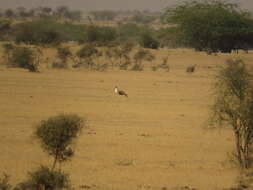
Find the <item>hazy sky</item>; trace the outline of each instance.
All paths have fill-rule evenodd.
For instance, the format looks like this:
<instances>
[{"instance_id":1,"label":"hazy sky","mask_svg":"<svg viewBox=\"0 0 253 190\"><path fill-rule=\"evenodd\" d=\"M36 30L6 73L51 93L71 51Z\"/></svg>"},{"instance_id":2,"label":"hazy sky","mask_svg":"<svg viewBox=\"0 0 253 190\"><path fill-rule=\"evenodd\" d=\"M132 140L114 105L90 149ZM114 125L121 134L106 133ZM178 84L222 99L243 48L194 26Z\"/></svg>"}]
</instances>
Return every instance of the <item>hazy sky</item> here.
<instances>
[{"instance_id":1,"label":"hazy sky","mask_svg":"<svg viewBox=\"0 0 253 190\"><path fill-rule=\"evenodd\" d=\"M183 2L185 0L0 0L0 7L1 9L18 7L21 6L28 8L36 7L41 6L45 6L56 7L61 5L65 5L73 9L77 9L86 11L93 10L109 9L118 10L129 10L138 9L145 10L143 9L156 10L160 10L168 6L170 6L180 2ZM253 0L229 0L229 2L238 2L240 3L242 7L246 8L252 11L253 9Z\"/></svg>"}]
</instances>

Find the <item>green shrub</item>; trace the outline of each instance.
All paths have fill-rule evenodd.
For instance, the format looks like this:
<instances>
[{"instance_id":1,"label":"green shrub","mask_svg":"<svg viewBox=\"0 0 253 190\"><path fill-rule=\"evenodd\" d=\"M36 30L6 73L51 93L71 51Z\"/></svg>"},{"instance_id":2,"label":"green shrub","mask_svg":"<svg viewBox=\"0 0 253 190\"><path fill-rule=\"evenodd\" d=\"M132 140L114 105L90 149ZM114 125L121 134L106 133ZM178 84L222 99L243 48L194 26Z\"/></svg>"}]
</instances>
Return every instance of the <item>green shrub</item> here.
<instances>
[{"instance_id":1,"label":"green shrub","mask_svg":"<svg viewBox=\"0 0 253 190\"><path fill-rule=\"evenodd\" d=\"M92 26L87 27L86 33L84 37L84 42L92 43L96 43L98 45L103 45L109 42L115 41L117 36L116 30L114 28L110 27L100 27L92 25Z\"/></svg>"},{"instance_id":2,"label":"green shrub","mask_svg":"<svg viewBox=\"0 0 253 190\"><path fill-rule=\"evenodd\" d=\"M153 32L147 31L143 32L140 36L140 45L141 45L145 48L158 49L159 47L159 41L155 38L154 34L151 33Z\"/></svg>"},{"instance_id":3,"label":"green shrub","mask_svg":"<svg viewBox=\"0 0 253 190\"><path fill-rule=\"evenodd\" d=\"M31 72L38 72L38 63L36 57L37 56L38 56L34 50L30 48L26 47L16 47L13 51L11 58L10 56L10 61L8 66L13 67L18 67L22 68L27 69Z\"/></svg>"},{"instance_id":4,"label":"green shrub","mask_svg":"<svg viewBox=\"0 0 253 190\"><path fill-rule=\"evenodd\" d=\"M62 170L51 170L47 167L43 166L42 165L39 169L33 172L30 172L28 175L28 179L25 181L17 185L16 190L57 190L69 188L70 186L69 176L61 171Z\"/></svg>"}]
</instances>

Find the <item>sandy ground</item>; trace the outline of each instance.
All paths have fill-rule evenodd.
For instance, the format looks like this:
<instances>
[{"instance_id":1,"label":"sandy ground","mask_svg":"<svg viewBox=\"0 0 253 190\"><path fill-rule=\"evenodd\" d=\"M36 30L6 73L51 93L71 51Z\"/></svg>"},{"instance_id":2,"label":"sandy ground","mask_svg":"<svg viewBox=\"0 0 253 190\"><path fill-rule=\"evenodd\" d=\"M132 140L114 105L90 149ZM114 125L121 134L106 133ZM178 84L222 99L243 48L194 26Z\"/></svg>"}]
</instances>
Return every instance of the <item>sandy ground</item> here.
<instances>
[{"instance_id":1,"label":"sandy ground","mask_svg":"<svg viewBox=\"0 0 253 190\"><path fill-rule=\"evenodd\" d=\"M15 184L25 179L28 173L42 164L52 164L52 159L43 152L36 140L32 137L34 125L41 120L60 113L75 113L87 119L88 128L84 130L75 145L76 154L71 161L63 165L63 169L69 172L74 188L107 189L121 190L138 189L168 189L174 187L190 186L197 189L214 190L230 187L234 185L239 172L236 166L231 163L228 155L233 150L234 144L232 131L226 128L218 129L205 129L205 122L208 117L209 107L212 103L212 85L214 76L219 66L229 57L237 57L242 58L248 63L253 60L253 53L211 56L189 50L179 49L181 50L160 50L157 56L169 55L170 72L159 71L155 72L149 71L138 72L124 71L92 72L73 70L52 70L46 69L39 73L30 73L25 70L0 67L0 148L1 152L0 161L0 172L6 172L11 175L11 182ZM112 91L115 85L129 93L129 98L116 96ZM197 69L195 73L189 74L185 72L185 67L197 63Z\"/></svg>"}]
</instances>

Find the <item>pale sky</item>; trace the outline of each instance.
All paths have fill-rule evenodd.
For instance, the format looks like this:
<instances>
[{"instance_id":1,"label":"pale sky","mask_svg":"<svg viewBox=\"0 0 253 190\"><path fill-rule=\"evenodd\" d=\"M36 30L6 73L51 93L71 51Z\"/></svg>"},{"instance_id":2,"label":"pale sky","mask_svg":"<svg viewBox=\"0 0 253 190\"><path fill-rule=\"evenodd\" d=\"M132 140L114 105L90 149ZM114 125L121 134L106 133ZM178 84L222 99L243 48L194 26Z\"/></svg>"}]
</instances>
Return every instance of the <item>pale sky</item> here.
<instances>
[{"instance_id":1,"label":"pale sky","mask_svg":"<svg viewBox=\"0 0 253 190\"><path fill-rule=\"evenodd\" d=\"M57 6L65 5L71 8L72 9L85 10L83 11L98 10L132 10L136 9L141 10L149 9L150 10L161 10L166 7L169 6L174 5L177 3L183 2L186 0L0 0L0 9L13 8L22 6L28 8L32 8L40 6L59 7ZM229 0L229 2L239 2L243 8L246 8L252 11L253 11L253 0Z\"/></svg>"}]
</instances>

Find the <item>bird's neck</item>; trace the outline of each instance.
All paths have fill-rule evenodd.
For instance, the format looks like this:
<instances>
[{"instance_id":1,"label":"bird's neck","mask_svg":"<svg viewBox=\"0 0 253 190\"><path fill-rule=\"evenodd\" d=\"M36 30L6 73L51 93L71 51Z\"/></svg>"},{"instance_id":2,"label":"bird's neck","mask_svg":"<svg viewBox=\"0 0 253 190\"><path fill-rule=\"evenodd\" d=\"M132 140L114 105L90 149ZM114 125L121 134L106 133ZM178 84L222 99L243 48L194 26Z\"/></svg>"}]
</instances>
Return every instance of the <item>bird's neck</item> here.
<instances>
[{"instance_id":1,"label":"bird's neck","mask_svg":"<svg viewBox=\"0 0 253 190\"><path fill-rule=\"evenodd\" d=\"M115 93L118 93L118 88L115 88Z\"/></svg>"}]
</instances>

